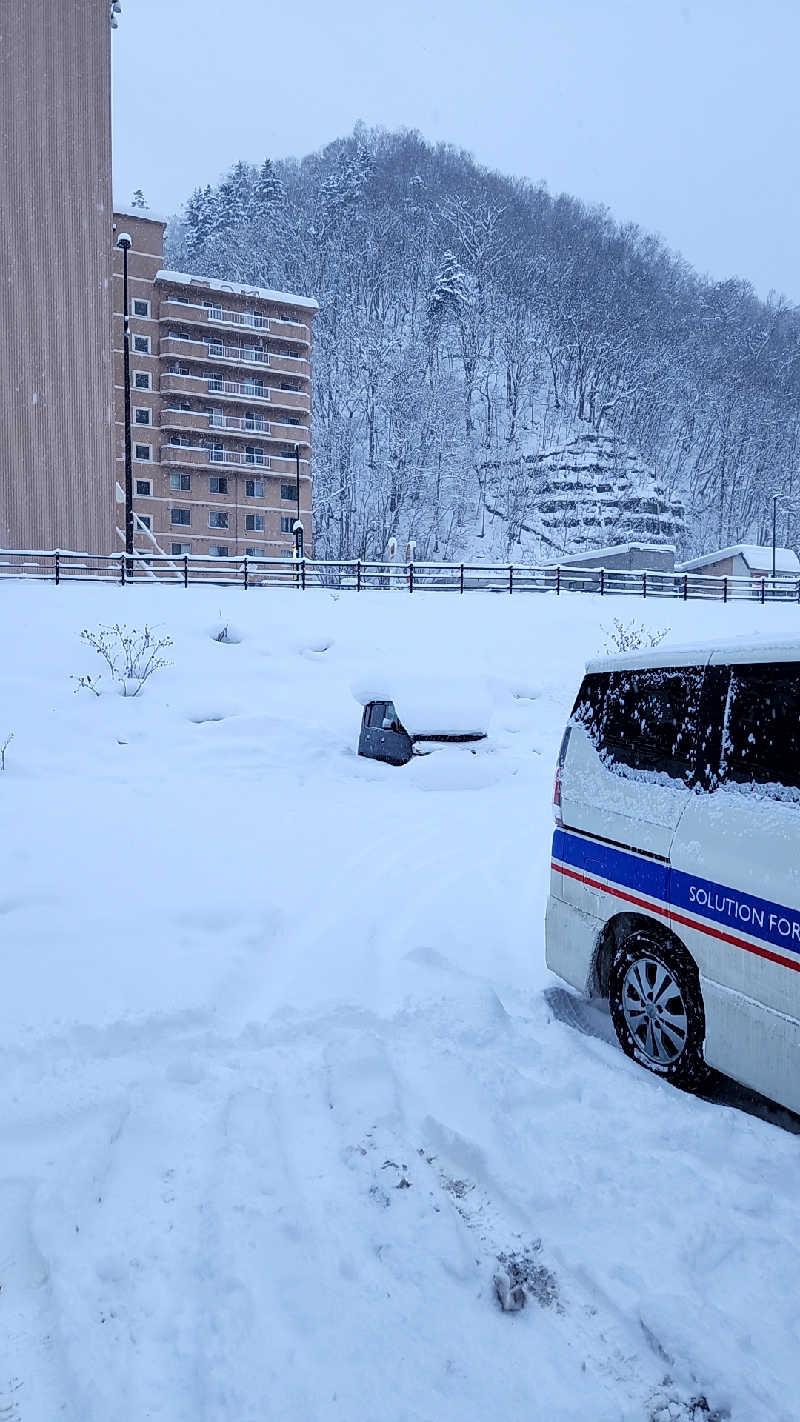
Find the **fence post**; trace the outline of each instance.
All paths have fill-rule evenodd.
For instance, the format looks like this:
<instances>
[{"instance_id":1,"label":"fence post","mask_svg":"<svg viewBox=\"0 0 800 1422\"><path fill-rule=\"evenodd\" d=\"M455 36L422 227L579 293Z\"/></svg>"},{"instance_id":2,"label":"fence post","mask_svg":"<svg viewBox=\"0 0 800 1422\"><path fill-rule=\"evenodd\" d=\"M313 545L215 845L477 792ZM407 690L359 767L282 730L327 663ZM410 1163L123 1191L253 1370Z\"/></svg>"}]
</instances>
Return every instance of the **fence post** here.
<instances>
[{"instance_id":1,"label":"fence post","mask_svg":"<svg viewBox=\"0 0 800 1422\"><path fill-rule=\"evenodd\" d=\"M56 585L59 585L60 579L60 556L59 551L56 551L55 556L55 581ZM799 601L800 599L800 587L799 589Z\"/></svg>"},{"instance_id":2,"label":"fence post","mask_svg":"<svg viewBox=\"0 0 800 1422\"><path fill-rule=\"evenodd\" d=\"M600 595L603 596L604 595L605 573L605 569L601 567L600 572Z\"/></svg>"},{"instance_id":3,"label":"fence post","mask_svg":"<svg viewBox=\"0 0 800 1422\"><path fill-rule=\"evenodd\" d=\"M464 590L464 565L462 561L460 565L460 593L463 594ZM798 586L798 601L800 601L800 580Z\"/></svg>"},{"instance_id":4,"label":"fence post","mask_svg":"<svg viewBox=\"0 0 800 1422\"><path fill-rule=\"evenodd\" d=\"M509 563L509 594L513 594L513 565Z\"/></svg>"},{"instance_id":5,"label":"fence post","mask_svg":"<svg viewBox=\"0 0 800 1422\"><path fill-rule=\"evenodd\" d=\"M120 581L123 586L125 585L126 577L126 560L124 554L120 554Z\"/></svg>"},{"instance_id":6,"label":"fence post","mask_svg":"<svg viewBox=\"0 0 800 1422\"><path fill-rule=\"evenodd\" d=\"M685 573L683 577L683 599L685 602L688 598L688 574Z\"/></svg>"},{"instance_id":7,"label":"fence post","mask_svg":"<svg viewBox=\"0 0 800 1422\"><path fill-rule=\"evenodd\" d=\"M413 560L409 562L409 590L412 594L414 590L414 565Z\"/></svg>"},{"instance_id":8,"label":"fence post","mask_svg":"<svg viewBox=\"0 0 800 1422\"><path fill-rule=\"evenodd\" d=\"M762 576L761 583L761 604L763 605L765 601L765 580Z\"/></svg>"},{"instance_id":9,"label":"fence post","mask_svg":"<svg viewBox=\"0 0 800 1422\"><path fill-rule=\"evenodd\" d=\"M800 603L800 579L798 579L798 583L797 596L798 603Z\"/></svg>"},{"instance_id":10,"label":"fence post","mask_svg":"<svg viewBox=\"0 0 800 1422\"><path fill-rule=\"evenodd\" d=\"M189 570L188 555L184 555L184 587L188 589L189 577Z\"/></svg>"},{"instance_id":11,"label":"fence post","mask_svg":"<svg viewBox=\"0 0 800 1422\"><path fill-rule=\"evenodd\" d=\"M303 556L300 561L301 585L302 590L305 590L306 586L306 570L305 557Z\"/></svg>"},{"instance_id":12,"label":"fence post","mask_svg":"<svg viewBox=\"0 0 800 1422\"><path fill-rule=\"evenodd\" d=\"M559 565L556 571L556 594L560 596L560 580L561 570Z\"/></svg>"},{"instance_id":13,"label":"fence post","mask_svg":"<svg viewBox=\"0 0 800 1422\"><path fill-rule=\"evenodd\" d=\"M647 574L646 570L643 570L642 577L642 592L643 598L647 598Z\"/></svg>"},{"instance_id":14,"label":"fence post","mask_svg":"<svg viewBox=\"0 0 800 1422\"><path fill-rule=\"evenodd\" d=\"M723 602L726 603L728 594L728 579L726 574L723 579Z\"/></svg>"},{"instance_id":15,"label":"fence post","mask_svg":"<svg viewBox=\"0 0 800 1422\"><path fill-rule=\"evenodd\" d=\"M248 558L246 553L243 560L244 589L244 590L248 590Z\"/></svg>"},{"instance_id":16,"label":"fence post","mask_svg":"<svg viewBox=\"0 0 800 1422\"><path fill-rule=\"evenodd\" d=\"M361 562L360 557L357 561L357 579L356 590L359 591L361 590Z\"/></svg>"}]
</instances>

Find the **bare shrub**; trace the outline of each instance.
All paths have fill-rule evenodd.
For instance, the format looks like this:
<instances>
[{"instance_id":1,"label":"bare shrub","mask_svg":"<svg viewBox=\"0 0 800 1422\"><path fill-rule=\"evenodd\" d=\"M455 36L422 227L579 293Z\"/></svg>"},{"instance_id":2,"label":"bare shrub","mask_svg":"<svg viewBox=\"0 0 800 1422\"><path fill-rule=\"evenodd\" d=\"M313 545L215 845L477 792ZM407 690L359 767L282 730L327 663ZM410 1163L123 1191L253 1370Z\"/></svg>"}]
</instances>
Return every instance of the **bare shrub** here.
<instances>
[{"instance_id":1,"label":"bare shrub","mask_svg":"<svg viewBox=\"0 0 800 1422\"><path fill-rule=\"evenodd\" d=\"M141 630L117 623L111 626L100 626L94 631L83 629L80 639L103 659L123 696L136 696L153 673L171 664L161 653L174 644L169 636L158 636L154 629L146 625ZM98 685L100 677L83 676L75 678L78 682L78 689L87 689L100 696Z\"/></svg>"},{"instance_id":2,"label":"bare shrub","mask_svg":"<svg viewBox=\"0 0 800 1422\"><path fill-rule=\"evenodd\" d=\"M661 644L670 631L668 627L660 629L649 629L633 619L625 623L616 617L611 628L602 628L607 637L603 649L605 654L612 655L649 647L654 648Z\"/></svg>"}]
</instances>

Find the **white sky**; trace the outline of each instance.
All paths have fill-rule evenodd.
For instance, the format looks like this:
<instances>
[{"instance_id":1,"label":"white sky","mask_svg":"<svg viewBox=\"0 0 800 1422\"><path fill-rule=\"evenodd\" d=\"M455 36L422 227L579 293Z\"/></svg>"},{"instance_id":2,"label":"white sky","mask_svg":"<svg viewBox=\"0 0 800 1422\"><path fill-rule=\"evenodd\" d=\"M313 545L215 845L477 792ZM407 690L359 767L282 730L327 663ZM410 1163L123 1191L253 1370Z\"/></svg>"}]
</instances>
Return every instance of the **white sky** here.
<instances>
[{"instance_id":1,"label":"white sky","mask_svg":"<svg viewBox=\"0 0 800 1422\"><path fill-rule=\"evenodd\" d=\"M615 216L657 232L695 266L717 278L745 276L763 296L773 287L800 303L798 148L800 144L800 0L389 0L127 0L114 38L115 193L121 203L140 185L153 209L173 212L197 184L214 181L237 160L305 154L350 131L357 120L392 128L404 125L470 150L481 163L608 206Z\"/></svg>"}]
</instances>

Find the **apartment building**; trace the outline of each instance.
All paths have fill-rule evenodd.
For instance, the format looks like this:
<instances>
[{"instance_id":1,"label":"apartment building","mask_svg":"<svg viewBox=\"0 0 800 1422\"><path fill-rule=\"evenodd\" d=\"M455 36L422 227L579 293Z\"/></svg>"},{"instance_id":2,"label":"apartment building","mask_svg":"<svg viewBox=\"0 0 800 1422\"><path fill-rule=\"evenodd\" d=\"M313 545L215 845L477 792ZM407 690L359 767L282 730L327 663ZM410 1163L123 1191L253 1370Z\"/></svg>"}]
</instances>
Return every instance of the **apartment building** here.
<instances>
[{"instance_id":1,"label":"apartment building","mask_svg":"<svg viewBox=\"0 0 800 1422\"><path fill-rule=\"evenodd\" d=\"M318 304L311 298L163 269L164 224L139 212L114 214L115 242L124 231L132 238L128 258L130 325L130 367L135 547L172 555L291 557L294 547L293 525L299 513L304 526L306 554L311 551L311 322ZM116 249L114 271L114 390L117 499L124 488L123 252ZM124 538L124 506L118 503L117 547Z\"/></svg>"},{"instance_id":2,"label":"apartment building","mask_svg":"<svg viewBox=\"0 0 800 1422\"><path fill-rule=\"evenodd\" d=\"M113 456L111 332L111 20L109 0L59 0L59 4L35 4L22 0L0 0L0 546L8 548L66 548L101 551L114 547Z\"/></svg>"}]
</instances>

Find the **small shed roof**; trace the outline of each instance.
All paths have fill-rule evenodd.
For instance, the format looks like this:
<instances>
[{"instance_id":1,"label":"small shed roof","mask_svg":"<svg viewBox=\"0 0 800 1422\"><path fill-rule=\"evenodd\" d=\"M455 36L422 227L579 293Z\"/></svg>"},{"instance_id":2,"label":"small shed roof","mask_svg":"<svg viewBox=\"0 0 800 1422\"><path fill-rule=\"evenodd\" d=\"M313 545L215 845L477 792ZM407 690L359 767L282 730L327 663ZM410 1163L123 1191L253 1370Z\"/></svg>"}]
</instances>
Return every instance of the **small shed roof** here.
<instances>
[{"instance_id":1,"label":"small shed roof","mask_svg":"<svg viewBox=\"0 0 800 1422\"><path fill-rule=\"evenodd\" d=\"M469 679L387 673L382 671L366 675L351 687L353 695L362 706L374 701L392 701L402 724L411 736L486 736L490 715L490 701L485 686Z\"/></svg>"},{"instance_id":2,"label":"small shed roof","mask_svg":"<svg viewBox=\"0 0 800 1422\"><path fill-rule=\"evenodd\" d=\"M699 571L708 566L736 557L741 557L750 571L770 575L772 570L772 546L737 544L706 553L696 558L676 565L678 571L685 572ZM795 552L789 549L777 547L775 564L777 573L800 576L800 560Z\"/></svg>"}]
</instances>

